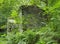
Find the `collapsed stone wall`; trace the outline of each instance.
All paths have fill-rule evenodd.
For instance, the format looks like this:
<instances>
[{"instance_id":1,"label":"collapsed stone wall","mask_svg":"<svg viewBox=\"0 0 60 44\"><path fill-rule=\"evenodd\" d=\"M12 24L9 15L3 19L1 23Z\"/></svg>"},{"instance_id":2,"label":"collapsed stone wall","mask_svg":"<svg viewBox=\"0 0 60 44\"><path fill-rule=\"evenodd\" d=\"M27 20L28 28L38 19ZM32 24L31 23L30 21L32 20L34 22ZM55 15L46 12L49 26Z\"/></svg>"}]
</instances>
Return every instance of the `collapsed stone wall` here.
<instances>
[{"instance_id":1,"label":"collapsed stone wall","mask_svg":"<svg viewBox=\"0 0 60 44\"><path fill-rule=\"evenodd\" d=\"M47 15L43 15L45 11L46 10L43 10L38 7L34 5L28 6L24 5L22 6L21 7L22 11L23 23L22 22L23 28L24 30L29 29L36 29L37 27L37 29L41 27L45 26L48 18L47 19Z\"/></svg>"}]
</instances>

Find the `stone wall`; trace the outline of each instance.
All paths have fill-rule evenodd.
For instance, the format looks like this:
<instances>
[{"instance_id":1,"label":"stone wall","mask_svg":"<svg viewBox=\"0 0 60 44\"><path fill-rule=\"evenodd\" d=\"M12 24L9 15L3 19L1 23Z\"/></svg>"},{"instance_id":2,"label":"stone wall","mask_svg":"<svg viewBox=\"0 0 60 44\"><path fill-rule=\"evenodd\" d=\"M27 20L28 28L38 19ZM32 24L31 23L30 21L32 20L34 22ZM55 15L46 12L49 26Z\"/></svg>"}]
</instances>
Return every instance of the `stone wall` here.
<instances>
[{"instance_id":1,"label":"stone wall","mask_svg":"<svg viewBox=\"0 0 60 44\"><path fill-rule=\"evenodd\" d=\"M47 17L47 15L44 15L44 13L45 11L36 6L32 5L30 6L25 5L21 6L22 11L23 23L22 22L23 28L24 30L29 29L37 29L46 25Z\"/></svg>"}]
</instances>

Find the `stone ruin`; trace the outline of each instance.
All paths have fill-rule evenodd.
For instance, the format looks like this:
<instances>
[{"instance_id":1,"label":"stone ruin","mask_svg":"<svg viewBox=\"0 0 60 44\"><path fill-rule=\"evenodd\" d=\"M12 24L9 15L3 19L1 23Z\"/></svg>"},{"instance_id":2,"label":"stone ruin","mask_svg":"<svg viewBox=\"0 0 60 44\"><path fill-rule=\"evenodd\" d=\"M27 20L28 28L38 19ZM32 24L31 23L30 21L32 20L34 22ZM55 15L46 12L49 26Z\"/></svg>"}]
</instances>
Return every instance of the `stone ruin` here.
<instances>
[{"instance_id":1,"label":"stone ruin","mask_svg":"<svg viewBox=\"0 0 60 44\"><path fill-rule=\"evenodd\" d=\"M21 6L22 13L22 17L23 21L22 20L23 30L30 29L39 29L41 27L45 26L48 19L47 17L49 16L45 15L44 14L45 10L40 9L38 6L32 5L30 6L25 5Z\"/></svg>"}]
</instances>

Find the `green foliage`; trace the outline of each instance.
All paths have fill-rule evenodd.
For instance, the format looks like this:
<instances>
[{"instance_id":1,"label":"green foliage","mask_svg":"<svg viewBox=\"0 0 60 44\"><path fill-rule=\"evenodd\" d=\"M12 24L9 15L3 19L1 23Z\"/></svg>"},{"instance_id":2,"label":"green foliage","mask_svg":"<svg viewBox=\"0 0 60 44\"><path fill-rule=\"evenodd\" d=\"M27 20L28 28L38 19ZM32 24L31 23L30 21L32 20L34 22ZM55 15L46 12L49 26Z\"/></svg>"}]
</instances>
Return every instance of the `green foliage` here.
<instances>
[{"instance_id":1,"label":"green foliage","mask_svg":"<svg viewBox=\"0 0 60 44\"><path fill-rule=\"evenodd\" d=\"M14 28L11 29L11 28L10 26L11 31L12 30L14 31L12 31L7 33L7 30L6 33L2 34L0 34L0 44L60 44L60 0L0 0L0 29L0 33L3 33L3 31L1 31L2 28L2 30L6 29L6 31L9 27L7 26L9 26L11 25L12 27ZM19 7L23 6L24 5L27 7L32 6L32 5L36 6L40 9L44 10L44 12L41 12L41 11L38 13L35 12L39 12L37 11L39 10L35 11L30 10L33 8L30 8L29 12L28 9L29 8L24 9L26 10L27 9L27 12L27 13L24 13L25 15L27 16L22 16L22 13L23 15L21 8ZM31 23L32 26L34 24L35 27L35 23L38 21L39 26L41 23L41 21L45 21L43 23L45 22L46 23L45 26L42 26L38 28L37 24L36 27L32 29L28 27L24 27L25 25ZM34 20L30 22L29 23L29 19L32 20L31 18L35 19ZM42 16L37 17L38 15L39 14L41 13ZM38 18L42 18L40 20L36 19L36 17ZM17 31L22 30L24 31L22 33L21 31L19 32ZM47 21L46 19L45 15L46 17L48 14ZM9 23L10 23L14 24L12 26L11 24L9 25ZM29 13L30 12L32 11L32 14L30 14ZM16 26L18 26L18 28L14 27ZM25 29L20 29L23 27ZM30 15L28 15L26 14L28 13ZM36 13L34 14L33 15L34 12ZM12 21L12 19L14 21L12 22ZM15 33L13 32L16 31ZM26 11L23 11L25 12L26 12ZM43 16L45 17L42 17ZM27 20L24 20L25 19ZM9 21L11 21L11 22L10 22ZM23 23L25 24L22 24ZM16 25L17 24L19 25Z\"/></svg>"}]
</instances>

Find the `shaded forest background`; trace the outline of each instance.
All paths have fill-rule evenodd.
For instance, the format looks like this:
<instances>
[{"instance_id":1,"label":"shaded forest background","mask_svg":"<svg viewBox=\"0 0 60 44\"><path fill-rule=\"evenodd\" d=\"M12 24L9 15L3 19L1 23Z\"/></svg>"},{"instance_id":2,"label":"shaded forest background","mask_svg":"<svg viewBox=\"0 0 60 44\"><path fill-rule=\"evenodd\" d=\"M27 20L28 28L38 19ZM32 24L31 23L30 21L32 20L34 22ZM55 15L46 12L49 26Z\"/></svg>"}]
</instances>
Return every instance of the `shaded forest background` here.
<instances>
[{"instance_id":1,"label":"shaded forest background","mask_svg":"<svg viewBox=\"0 0 60 44\"><path fill-rule=\"evenodd\" d=\"M60 0L0 0L0 44L60 44Z\"/></svg>"}]
</instances>

